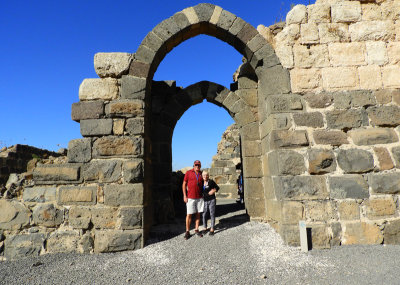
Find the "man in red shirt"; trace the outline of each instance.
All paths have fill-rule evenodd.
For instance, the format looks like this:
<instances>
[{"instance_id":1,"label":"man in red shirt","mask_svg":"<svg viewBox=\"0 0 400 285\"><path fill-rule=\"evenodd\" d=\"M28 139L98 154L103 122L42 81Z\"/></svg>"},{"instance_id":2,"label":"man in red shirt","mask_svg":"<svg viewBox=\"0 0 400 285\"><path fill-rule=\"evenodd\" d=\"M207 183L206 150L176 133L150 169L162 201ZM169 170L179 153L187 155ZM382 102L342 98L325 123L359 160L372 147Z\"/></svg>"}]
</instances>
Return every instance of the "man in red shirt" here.
<instances>
[{"instance_id":1,"label":"man in red shirt","mask_svg":"<svg viewBox=\"0 0 400 285\"><path fill-rule=\"evenodd\" d=\"M201 162L198 160L194 161L194 165L193 169L187 171L185 175L182 187L183 193L183 198L185 202L187 207L186 226L186 230L184 238L187 239L190 237L190 227L192 219L192 215L195 214L195 232L200 238L202 235L199 231L200 217L200 213L203 212L204 202L202 195L203 180L202 176L201 167Z\"/></svg>"}]
</instances>

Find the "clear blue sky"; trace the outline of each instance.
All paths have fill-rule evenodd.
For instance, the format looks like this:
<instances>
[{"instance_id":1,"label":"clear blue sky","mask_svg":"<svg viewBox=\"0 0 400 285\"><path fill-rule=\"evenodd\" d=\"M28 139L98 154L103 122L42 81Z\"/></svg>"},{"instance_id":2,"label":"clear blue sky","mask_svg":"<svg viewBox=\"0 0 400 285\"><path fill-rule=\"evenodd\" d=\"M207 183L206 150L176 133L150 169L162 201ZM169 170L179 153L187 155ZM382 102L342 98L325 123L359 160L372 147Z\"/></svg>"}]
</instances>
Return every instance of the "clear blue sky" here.
<instances>
[{"instance_id":1,"label":"clear blue sky","mask_svg":"<svg viewBox=\"0 0 400 285\"><path fill-rule=\"evenodd\" d=\"M13 145L19 143L54 150L67 146L69 141L81 137L78 123L71 120L71 104L79 101L78 92L80 83L86 78L97 78L93 65L93 55L98 52L135 52L141 41L158 23L184 8L196 5L199 1L182 0L176 1L119 1L79 0L57 1L23 1L3 1L0 6L0 58L2 67L0 71L0 98L1 102L0 121L0 147ZM232 75L241 62L242 56L233 48L227 44L209 36L198 36L183 43L169 53L159 67L153 80L176 80L178 86L185 87L202 80L209 80L228 87L232 81ZM222 133L233 121L225 110L209 103L202 103L189 109L178 122L173 135L173 169L179 169L186 166L191 166L194 159L203 160L203 167L209 167L212 157L216 152ZM293 2L287 1L257 0L226 0L211 2L240 17L254 26L261 24L268 26L284 18ZM190 139L199 134L199 127L209 135L205 139L195 140ZM295 0L295 4L309 4L308 0Z\"/></svg>"}]
</instances>

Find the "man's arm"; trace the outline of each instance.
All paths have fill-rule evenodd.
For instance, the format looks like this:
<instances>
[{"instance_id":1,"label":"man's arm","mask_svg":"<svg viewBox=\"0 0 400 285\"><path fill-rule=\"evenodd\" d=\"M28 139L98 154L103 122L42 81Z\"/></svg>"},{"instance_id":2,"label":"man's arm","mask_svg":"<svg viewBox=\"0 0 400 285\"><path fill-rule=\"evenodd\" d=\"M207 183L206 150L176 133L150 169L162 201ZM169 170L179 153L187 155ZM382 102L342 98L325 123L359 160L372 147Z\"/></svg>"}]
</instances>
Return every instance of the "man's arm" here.
<instances>
[{"instance_id":1,"label":"man's arm","mask_svg":"<svg viewBox=\"0 0 400 285\"><path fill-rule=\"evenodd\" d=\"M184 180L182 185L183 197L184 202L187 203L188 199L187 198L187 188L186 190L187 186L187 182Z\"/></svg>"}]
</instances>

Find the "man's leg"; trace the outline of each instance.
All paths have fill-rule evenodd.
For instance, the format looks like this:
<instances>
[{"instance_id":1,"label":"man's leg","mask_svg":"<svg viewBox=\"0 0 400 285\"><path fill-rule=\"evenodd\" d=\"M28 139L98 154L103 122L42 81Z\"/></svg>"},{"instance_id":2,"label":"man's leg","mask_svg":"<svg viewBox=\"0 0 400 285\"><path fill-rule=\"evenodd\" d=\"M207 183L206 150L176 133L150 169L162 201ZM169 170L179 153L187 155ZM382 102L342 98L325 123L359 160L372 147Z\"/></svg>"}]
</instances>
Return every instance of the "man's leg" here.
<instances>
[{"instance_id":1,"label":"man's leg","mask_svg":"<svg viewBox=\"0 0 400 285\"><path fill-rule=\"evenodd\" d=\"M196 213L195 222L195 230L198 230L199 229L200 219L200 213L198 212Z\"/></svg>"},{"instance_id":2,"label":"man's leg","mask_svg":"<svg viewBox=\"0 0 400 285\"><path fill-rule=\"evenodd\" d=\"M192 219L192 214L187 214L186 219L186 231L188 232L190 231L190 227Z\"/></svg>"}]
</instances>

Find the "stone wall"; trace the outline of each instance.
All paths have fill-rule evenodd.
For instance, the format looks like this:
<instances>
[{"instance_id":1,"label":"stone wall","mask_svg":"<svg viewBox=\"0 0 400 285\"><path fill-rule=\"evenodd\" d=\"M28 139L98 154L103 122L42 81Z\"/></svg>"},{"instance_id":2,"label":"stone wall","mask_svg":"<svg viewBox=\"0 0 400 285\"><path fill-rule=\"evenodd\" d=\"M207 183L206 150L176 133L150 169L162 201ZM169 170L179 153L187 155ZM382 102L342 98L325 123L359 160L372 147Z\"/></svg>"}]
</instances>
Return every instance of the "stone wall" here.
<instances>
[{"instance_id":1,"label":"stone wall","mask_svg":"<svg viewBox=\"0 0 400 285\"><path fill-rule=\"evenodd\" d=\"M217 192L217 197L226 198L237 198L237 179L241 171L240 141L239 128L235 124L231 124L223 134L220 142L218 143L217 154L213 156L211 168L208 170L210 174L210 178L214 180L221 189Z\"/></svg>"},{"instance_id":2,"label":"stone wall","mask_svg":"<svg viewBox=\"0 0 400 285\"><path fill-rule=\"evenodd\" d=\"M314 246L324 248L339 244L363 244L398 243L400 239L400 226L398 196L400 192L399 151L400 99L400 67L398 63L400 6L398 1L321 1L309 6L297 5L288 13L284 29L274 36L269 28L260 25L258 29L274 47L281 62L290 72L292 92L278 96L272 95L266 99L268 118L261 129L263 140L264 156L265 192L267 199L267 218L277 229L289 244L298 244L298 220L306 220L312 232Z\"/></svg>"},{"instance_id":3,"label":"stone wall","mask_svg":"<svg viewBox=\"0 0 400 285\"><path fill-rule=\"evenodd\" d=\"M177 13L159 24L145 37L135 54L121 53L100 53L95 55L95 69L100 78L83 80L79 90L79 102L72 105L72 119L80 123L82 138L70 141L68 148L68 162L48 165L39 163L33 172L34 187L26 187L21 199L0 199L0 248L5 247L5 257L10 258L53 252L107 252L143 248L150 227L173 214L173 191L171 187L171 139L176 122L188 108L205 100L224 108L234 119L240 132L246 209L251 219L269 221L288 244L299 245L298 221L303 219L311 229L313 246L317 248L328 248L333 245L362 244L400 244L400 213L398 196L400 192L400 89L400 69L397 58L399 1L354 1L328 0L308 6L297 5L290 11L284 28L271 30L261 26L257 30L237 16L213 4L199 4ZM200 34L207 34L222 40L236 49L244 56L246 62L239 70L237 83L229 89L215 83L203 81L184 88L177 88L173 82L154 83L152 79L160 63L169 51L184 41Z\"/></svg>"},{"instance_id":4,"label":"stone wall","mask_svg":"<svg viewBox=\"0 0 400 285\"><path fill-rule=\"evenodd\" d=\"M5 147L0 150L0 185L6 183L10 174L13 173L19 173L28 172L32 170L38 160L48 158L49 156L58 157L63 153L56 153L51 151L45 150L30 146L26 145L17 144L10 147ZM33 159L35 160L29 164L27 163Z\"/></svg>"}]
</instances>

